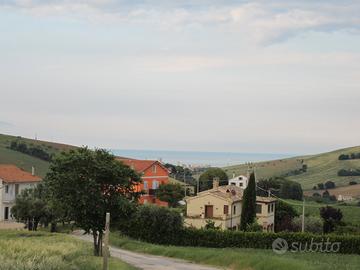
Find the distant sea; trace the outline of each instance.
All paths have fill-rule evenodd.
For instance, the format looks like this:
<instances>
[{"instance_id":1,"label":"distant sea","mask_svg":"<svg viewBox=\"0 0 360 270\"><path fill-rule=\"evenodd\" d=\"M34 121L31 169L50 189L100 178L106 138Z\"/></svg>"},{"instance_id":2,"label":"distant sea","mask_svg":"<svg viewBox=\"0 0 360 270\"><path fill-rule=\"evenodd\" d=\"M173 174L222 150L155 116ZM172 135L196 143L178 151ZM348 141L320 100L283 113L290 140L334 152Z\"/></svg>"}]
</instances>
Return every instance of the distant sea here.
<instances>
[{"instance_id":1,"label":"distant sea","mask_svg":"<svg viewBox=\"0 0 360 270\"><path fill-rule=\"evenodd\" d=\"M248 162L254 162L271 160L284 158L296 156L292 154L280 154L258 153L245 153L223 152L209 152L187 151L172 151L150 150L130 150L112 149L111 152L118 156L133 158L138 159L161 160L166 163L178 164L195 165L203 165L216 166L223 167L224 166L240 164Z\"/></svg>"}]
</instances>

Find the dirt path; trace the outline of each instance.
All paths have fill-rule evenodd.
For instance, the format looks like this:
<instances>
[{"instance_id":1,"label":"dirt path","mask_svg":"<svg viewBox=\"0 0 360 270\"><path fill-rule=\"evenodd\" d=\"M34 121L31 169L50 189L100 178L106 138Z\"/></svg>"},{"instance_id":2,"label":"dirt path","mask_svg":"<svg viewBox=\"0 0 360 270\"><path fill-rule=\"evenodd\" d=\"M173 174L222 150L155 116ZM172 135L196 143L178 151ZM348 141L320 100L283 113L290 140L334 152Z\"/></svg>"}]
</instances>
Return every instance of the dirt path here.
<instances>
[{"instance_id":1,"label":"dirt path","mask_svg":"<svg viewBox=\"0 0 360 270\"><path fill-rule=\"evenodd\" d=\"M110 247L110 252L112 257L118 258L127 263L138 268L146 270L219 270L219 268L195 264L184 260L176 259L167 257L157 256L146 254L138 253L114 247ZM76 238L92 242L92 237L89 235L83 235L78 231L73 234Z\"/></svg>"}]
</instances>

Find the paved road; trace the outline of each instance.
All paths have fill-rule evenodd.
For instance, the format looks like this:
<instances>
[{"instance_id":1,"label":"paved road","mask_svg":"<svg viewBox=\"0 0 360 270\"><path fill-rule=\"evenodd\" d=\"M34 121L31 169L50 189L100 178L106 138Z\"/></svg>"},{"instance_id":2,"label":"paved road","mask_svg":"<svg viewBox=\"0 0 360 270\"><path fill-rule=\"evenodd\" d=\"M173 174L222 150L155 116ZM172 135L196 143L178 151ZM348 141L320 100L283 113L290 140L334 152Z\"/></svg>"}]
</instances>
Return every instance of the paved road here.
<instances>
[{"instance_id":1,"label":"paved road","mask_svg":"<svg viewBox=\"0 0 360 270\"><path fill-rule=\"evenodd\" d=\"M127 263L141 269L148 270L220 270L217 268L201 265L196 264L183 260L165 257L132 252L120 248L110 247L110 252L112 257L118 258ZM77 238L87 241L92 241L92 237L89 235L83 235L78 231L72 234Z\"/></svg>"}]
</instances>

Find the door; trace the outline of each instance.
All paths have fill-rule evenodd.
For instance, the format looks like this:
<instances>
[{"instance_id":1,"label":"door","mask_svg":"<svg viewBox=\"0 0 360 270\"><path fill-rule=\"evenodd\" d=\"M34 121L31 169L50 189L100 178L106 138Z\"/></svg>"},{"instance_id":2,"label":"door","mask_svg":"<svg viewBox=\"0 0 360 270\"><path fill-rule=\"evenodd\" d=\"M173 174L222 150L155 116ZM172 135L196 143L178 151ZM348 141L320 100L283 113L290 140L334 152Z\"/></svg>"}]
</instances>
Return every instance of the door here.
<instances>
[{"instance_id":1,"label":"door","mask_svg":"<svg viewBox=\"0 0 360 270\"><path fill-rule=\"evenodd\" d=\"M7 220L9 219L9 207L5 207L4 210L4 219Z\"/></svg>"},{"instance_id":2,"label":"door","mask_svg":"<svg viewBox=\"0 0 360 270\"><path fill-rule=\"evenodd\" d=\"M213 205L206 205L205 208L205 218L212 218L213 216Z\"/></svg>"}]
</instances>

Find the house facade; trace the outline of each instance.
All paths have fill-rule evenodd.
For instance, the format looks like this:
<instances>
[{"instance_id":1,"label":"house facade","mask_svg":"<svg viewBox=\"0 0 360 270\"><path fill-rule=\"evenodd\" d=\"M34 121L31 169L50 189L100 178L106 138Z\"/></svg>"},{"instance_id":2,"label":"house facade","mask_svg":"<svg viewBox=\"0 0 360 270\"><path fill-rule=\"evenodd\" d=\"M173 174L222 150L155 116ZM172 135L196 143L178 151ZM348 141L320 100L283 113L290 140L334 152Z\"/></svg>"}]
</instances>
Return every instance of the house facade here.
<instances>
[{"instance_id":1,"label":"house facade","mask_svg":"<svg viewBox=\"0 0 360 270\"><path fill-rule=\"evenodd\" d=\"M12 220L11 213L11 209L15 203L16 196L21 193L22 190L33 187L41 181L41 178L35 175L33 169L33 173L26 172L14 165L6 165L0 164L0 221L8 220Z\"/></svg>"},{"instance_id":2,"label":"house facade","mask_svg":"<svg viewBox=\"0 0 360 270\"><path fill-rule=\"evenodd\" d=\"M233 174L233 178L228 181L229 185L233 185L241 188L244 189L247 187L248 183L248 177L243 175L236 176L236 178Z\"/></svg>"},{"instance_id":3,"label":"house facade","mask_svg":"<svg viewBox=\"0 0 360 270\"><path fill-rule=\"evenodd\" d=\"M200 228L205 227L208 220L210 220L214 222L216 226L222 229L239 229L241 216L242 207L243 189L235 185L219 186L218 181L213 181L214 185L212 189L198 193L198 195L194 197L188 197L186 200L187 206L185 220L185 226ZM274 231L275 199L267 197L257 197L256 202L257 206L256 211L257 222L262 226L264 231Z\"/></svg>"},{"instance_id":4,"label":"house facade","mask_svg":"<svg viewBox=\"0 0 360 270\"><path fill-rule=\"evenodd\" d=\"M168 206L167 202L164 202L156 198L155 193L161 184L165 184L169 183L169 173L166 167L163 166L160 161L152 160L143 160L129 159L119 158L117 159L137 172L141 175L142 182L134 188L138 192L142 191L144 194L141 195L139 202L142 204L156 204L160 206Z\"/></svg>"}]
</instances>

